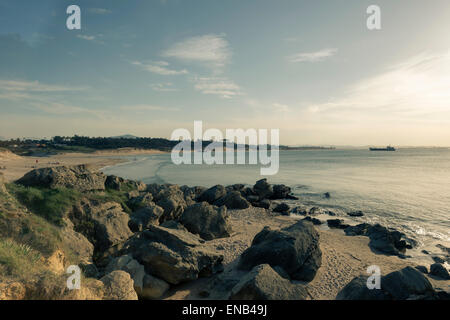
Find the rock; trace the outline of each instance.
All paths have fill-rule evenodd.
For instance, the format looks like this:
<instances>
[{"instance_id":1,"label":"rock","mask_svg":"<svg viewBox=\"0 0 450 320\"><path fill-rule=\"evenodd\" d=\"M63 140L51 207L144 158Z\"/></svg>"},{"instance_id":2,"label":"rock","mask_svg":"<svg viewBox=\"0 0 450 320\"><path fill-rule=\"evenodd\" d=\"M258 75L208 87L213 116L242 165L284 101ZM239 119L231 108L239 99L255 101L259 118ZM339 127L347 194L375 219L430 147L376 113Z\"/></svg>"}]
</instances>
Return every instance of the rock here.
<instances>
[{"instance_id":1,"label":"rock","mask_svg":"<svg viewBox=\"0 0 450 320\"><path fill-rule=\"evenodd\" d=\"M364 216L364 213L360 210L357 211L347 212L347 215L353 217L360 217Z\"/></svg>"},{"instance_id":2,"label":"rock","mask_svg":"<svg viewBox=\"0 0 450 320\"><path fill-rule=\"evenodd\" d=\"M210 204L212 204L227 194L227 192L224 186L222 185L217 185L210 188L205 191L199 196L196 199L197 202L201 202L205 201L209 203Z\"/></svg>"},{"instance_id":3,"label":"rock","mask_svg":"<svg viewBox=\"0 0 450 320\"><path fill-rule=\"evenodd\" d=\"M104 284L104 300L137 300L138 298L133 286L133 281L128 273L123 271L113 271L99 280Z\"/></svg>"},{"instance_id":4,"label":"rock","mask_svg":"<svg viewBox=\"0 0 450 320\"><path fill-rule=\"evenodd\" d=\"M26 186L33 186L51 188L72 188L82 192L100 190L104 190L106 177L104 174L92 171L85 165L81 165L77 166L68 167L64 166L36 169L29 172L16 182Z\"/></svg>"},{"instance_id":5,"label":"rock","mask_svg":"<svg viewBox=\"0 0 450 320\"><path fill-rule=\"evenodd\" d=\"M183 186L179 188L183 191L186 202L188 199L192 199L191 200L195 199L203 193L207 188L200 186L189 187L187 186Z\"/></svg>"},{"instance_id":6,"label":"rock","mask_svg":"<svg viewBox=\"0 0 450 320\"><path fill-rule=\"evenodd\" d=\"M255 182L257 183L253 186L253 190L255 194L259 197L259 200L272 198L273 194L273 190L272 186L268 183L266 178L265 178Z\"/></svg>"},{"instance_id":7,"label":"rock","mask_svg":"<svg viewBox=\"0 0 450 320\"><path fill-rule=\"evenodd\" d=\"M84 235L94 246L97 251L103 251L114 245L126 240L133 234L128 226L129 218L128 214L122 211L122 207L119 203L113 202L101 203L96 201L82 200L80 203L74 206L69 214L69 218L74 224L74 230Z\"/></svg>"},{"instance_id":8,"label":"rock","mask_svg":"<svg viewBox=\"0 0 450 320\"><path fill-rule=\"evenodd\" d=\"M418 299L436 299L436 293L428 279L419 271L412 267L408 267L391 273L381 278L381 289L373 289L371 290L367 288L367 276L362 276L355 278L340 291L335 299L340 300L395 300Z\"/></svg>"},{"instance_id":9,"label":"rock","mask_svg":"<svg viewBox=\"0 0 450 320\"><path fill-rule=\"evenodd\" d=\"M438 263L435 263L430 266L430 274L445 280L450 280L450 275L447 269L442 264Z\"/></svg>"},{"instance_id":10,"label":"rock","mask_svg":"<svg viewBox=\"0 0 450 320\"><path fill-rule=\"evenodd\" d=\"M238 191L241 192L245 187L245 185L243 184L232 184L234 185L226 186L227 193L228 192L234 191Z\"/></svg>"},{"instance_id":11,"label":"rock","mask_svg":"<svg viewBox=\"0 0 450 320\"><path fill-rule=\"evenodd\" d=\"M448 254L450 254L450 248L444 246L440 244L437 244L436 247L440 248L440 249Z\"/></svg>"},{"instance_id":12,"label":"rock","mask_svg":"<svg viewBox=\"0 0 450 320\"><path fill-rule=\"evenodd\" d=\"M87 264L80 264L80 267L83 272L84 276L88 278L97 278L99 275L100 274L95 264L91 263Z\"/></svg>"},{"instance_id":13,"label":"rock","mask_svg":"<svg viewBox=\"0 0 450 320\"><path fill-rule=\"evenodd\" d=\"M432 286L428 279L419 271L412 267L407 267L405 268L391 273L381 278L381 285L382 289L390 295L393 299L398 300L403 300L408 298L413 295L417 296L424 295L432 295L434 291Z\"/></svg>"},{"instance_id":14,"label":"rock","mask_svg":"<svg viewBox=\"0 0 450 320\"><path fill-rule=\"evenodd\" d=\"M168 220L170 221L165 221L164 223L160 224L160 226L171 229L179 230L188 232L188 231L182 224L178 222L173 220Z\"/></svg>"},{"instance_id":15,"label":"rock","mask_svg":"<svg viewBox=\"0 0 450 320\"><path fill-rule=\"evenodd\" d=\"M300 215L307 215L308 213L307 208L303 206L299 206L295 207L292 211L292 213Z\"/></svg>"},{"instance_id":16,"label":"rock","mask_svg":"<svg viewBox=\"0 0 450 320\"><path fill-rule=\"evenodd\" d=\"M214 205L219 206L225 206L229 209L245 209L249 207L250 203L243 197L242 197L240 192L238 191L230 191L223 197L214 202Z\"/></svg>"},{"instance_id":17,"label":"rock","mask_svg":"<svg viewBox=\"0 0 450 320\"><path fill-rule=\"evenodd\" d=\"M132 213L129 220L128 225L132 232L136 232L141 231L145 229L150 225L158 225L160 217L164 214L164 209L154 204L151 205L144 207L135 212Z\"/></svg>"},{"instance_id":18,"label":"rock","mask_svg":"<svg viewBox=\"0 0 450 320\"><path fill-rule=\"evenodd\" d=\"M329 219L328 218L327 223L330 228L345 229L349 227L349 225L344 223L344 220L340 219Z\"/></svg>"},{"instance_id":19,"label":"rock","mask_svg":"<svg viewBox=\"0 0 450 320\"><path fill-rule=\"evenodd\" d=\"M327 199L331 198L331 196L329 192L325 192L324 195L325 198Z\"/></svg>"},{"instance_id":20,"label":"rock","mask_svg":"<svg viewBox=\"0 0 450 320\"><path fill-rule=\"evenodd\" d=\"M164 188L155 196L156 204L164 209L164 214L159 218L160 223L169 220L176 220L182 214L184 210L187 206L186 202L184 198L184 194L178 186L172 185Z\"/></svg>"},{"instance_id":21,"label":"rock","mask_svg":"<svg viewBox=\"0 0 450 320\"><path fill-rule=\"evenodd\" d=\"M111 252L108 254L119 255L130 254L144 266L147 273L162 279L171 284L177 284L187 281L194 280L202 276L208 276L223 271L222 261L224 256L214 251L210 251L203 246L198 236L185 231L165 228L161 226L155 226L151 225L148 230L136 234L123 244L113 249L117 252Z\"/></svg>"},{"instance_id":22,"label":"rock","mask_svg":"<svg viewBox=\"0 0 450 320\"><path fill-rule=\"evenodd\" d=\"M272 187L273 191L273 193L271 197L271 199L285 199L289 196L291 192L291 188L282 184L278 184L280 185L275 185Z\"/></svg>"},{"instance_id":23,"label":"rock","mask_svg":"<svg viewBox=\"0 0 450 320\"><path fill-rule=\"evenodd\" d=\"M447 261L441 257L437 256L433 256L432 258L435 263L443 264Z\"/></svg>"},{"instance_id":24,"label":"rock","mask_svg":"<svg viewBox=\"0 0 450 320\"><path fill-rule=\"evenodd\" d=\"M406 238L404 234L396 230L392 229L386 228L378 224L372 225L365 223L349 227L345 229L345 233L349 236L358 235L368 236L370 239L369 246L373 249L380 252L391 255L397 255L402 256L406 249L410 249L415 245L415 241L411 239Z\"/></svg>"},{"instance_id":25,"label":"rock","mask_svg":"<svg viewBox=\"0 0 450 320\"><path fill-rule=\"evenodd\" d=\"M121 270L129 273L134 282L134 287L137 292L141 291L143 286L143 281L145 274L144 266L142 265L129 254L112 259L109 263L105 269L105 273L107 274L117 270Z\"/></svg>"},{"instance_id":26,"label":"rock","mask_svg":"<svg viewBox=\"0 0 450 320\"><path fill-rule=\"evenodd\" d=\"M314 216L315 215L323 214L326 214L326 212L323 208L317 207L313 207L309 209L308 215Z\"/></svg>"},{"instance_id":27,"label":"rock","mask_svg":"<svg viewBox=\"0 0 450 320\"><path fill-rule=\"evenodd\" d=\"M26 289L24 285L19 282L11 281L4 281L0 282L0 301L11 300L24 300L26 296Z\"/></svg>"},{"instance_id":28,"label":"rock","mask_svg":"<svg viewBox=\"0 0 450 320\"><path fill-rule=\"evenodd\" d=\"M420 266L415 266L416 269L425 274L428 274L428 268L426 266L418 265Z\"/></svg>"},{"instance_id":29,"label":"rock","mask_svg":"<svg viewBox=\"0 0 450 320\"><path fill-rule=\"evenodd\" d=\"M389 296L382 290L376 289L368 289L367 284L368 276L360 276L355 278L342 289L337 295L336 300L389 300Z\"/></svg>"},{"instance_id":30,"label":"rock","mask_svg":"<svg viewBox=\"0 0 450 320\"><path fill-rule=\"evenodd\" d=\"M63 229L61 233L61 239L67 249L71 251L77 260L72 262L76 264L91 264L94 252L94 245L82 234L74 230L74 225L70 219L64 217L64 225Z\"/></svg>"},{"instance_id":31,"label":"rock","mask_svg":"<svg viewBox=\"0 0 450 320\"><path fill-rule=\"evenodd\" d=\"M127 203L128 206L134 211L141 209L141 208L154 205L153 199L153 195L149 192L145 192L147 193L139 194L135 197L130 198Z\"/></svg>"},{"instance_id":32,"label":"rock","mask_svg":"<svg viewBox=\"0 0 450 320\"><path fill-rule=\"evenodd\" d=\"M244 251L241 256L239 261L238 268L244 270L249 270L257 265L266 263L274 267L278 266L284 269L292 279L299 280L311 281L321 265L322 255L319 245L319 234L309 222L300 221L288 227L278 230L273 230L267 227L257 234L253 240L251 247Z\"/></svg>"},{"instance_id":33,"label":"rock","mask_svg":"<svg viewBox=\"0 0 450 320\"><path fill-rule=\"evenodd\" d=\"M145 190L147 186L143 183L139 181L129 180L119 177L112 175L110 175L106 177L105 186L106 188L121 191L132 189L139 191L143 191Z\"/></svg>"},{"instance_id":34,"label":"rock","mask_svg":"<svg viewBox=\"0 0 450 320\"><path fill-rule=\"evenodd\" d=\"M303 219L301 220L306 221L312 222L315 225L321 225L322 223L319 219L313 218L309 216L308 216Z\"/></svg>"},{"instance_id":35,"label":"rock","mask_svg":"<svg viewBox=\"0 0 450 320\"><path fill-rule=\"evenodd\" d=\"M200 235L200 237L206 240L210 240L218 238L229 237L232 231L231 226L228 222L228 216L226 207L218 207L210 205L205 202L197 203L187 208L179 218L179 222L185 226L188 231Z\"/></svg>"},{"instance_id":36,"label":"rock","mask_svg":"<svg viewBox=\"0 0 450 320\"><path fill-rule=\"evenodd\" d=\"M158 299L162 298L164 294L168 291L169 287L169 284L163 280L159 279L148 274L147 273L144 277L143 282L143 288L139 296L143 298L144 299Z\"/></svg>"},{"instance_id":37,"label":"rock","mask_svg":"<svg viewBox=\"0 0 450 320\"><path fill-rule=\"evenodd\" d=\"M271 204L270 200L267 199L263 199L263 200L255 202L254 202L251 204L255 207L258 207L266 209L269 209L271 205Z\"/></svg>"},{"instance_id":38,"label":"rock","mask_svg":"<svg viewBox=\"0 0 450 320\"><path fill-rule=\"evenodd\" d=\"M285 203L281 203L277 205L273 210L274 212L283 213L288 213L290 209L290 206Z\"/></svg>"},{"instance_id":39,"label":"rock","mask_svg":"<svg viewBox=\"0 0 450 320\"><path fill-rule=\"evenodd\" d=\"M308 294L306 287L299 284L292 284L290 281L283 278L267 264L266 264L256 266L235 285L231 291L229 298L231 300L305 300Z\"/></svg>"}]
</instances>

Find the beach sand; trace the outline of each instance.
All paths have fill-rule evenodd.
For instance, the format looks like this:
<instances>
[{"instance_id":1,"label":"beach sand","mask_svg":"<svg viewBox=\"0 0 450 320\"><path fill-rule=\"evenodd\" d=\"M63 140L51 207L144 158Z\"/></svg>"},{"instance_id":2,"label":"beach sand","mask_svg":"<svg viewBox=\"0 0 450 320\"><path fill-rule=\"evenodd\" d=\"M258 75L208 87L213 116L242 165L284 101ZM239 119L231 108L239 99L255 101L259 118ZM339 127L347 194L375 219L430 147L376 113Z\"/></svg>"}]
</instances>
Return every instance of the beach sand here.
<instances>
[{"instance_id":1,"label":"beach sand","mask_svg":"<svg viewBox=\"0 0 450 320\"><path fill-rule=\"evenodd\" d=\"M160 154L165 152L158 150L146 150L130 148L124 148L122 149L118 149L101 151L97 151L93 153L65 153L44 157L24 157L18 156L10 152L0 151L0 173L2 173L6 182L14 181L20 178L26 173L34 169L55 166L70 166L82 164L88 164L95 170L127 161L122 158L113 158L116 156L130 156L146 154Z\"/></svg>"},{"instance_id":2,"label":"beach sand","mask_svg":"<svg viewBox=\"0 0 450 320\"><path fill-rule=\"evenodd\" d=\"M313 280L307 284L311 300L333 300L341 289L355 277L362 275L368 275L366 271L368 266L375 265L380 267L382 276L405 267L415 265L408 259L401 259L396 256L389 256L372 252L368 244L370 238L361 236L345 236L342 230L329 229L325 227L316 227L320 234L320 245L322 252L322 264ZM220 246L220 251L224 256L224 263L225 269L223 274L235 278L242 276L245 272L236 271L235 267L242 252L251 245L254 236L267 225L274 229L283 228L297 222L295 217L273 216L264 209L251 207L244 210L230 210L230 221L234 231L231 237L212 240L205 242L210 249L215 250ZM169 292L165 299L171 300L188 299L201 299L201 292L208 289L208 284L212 279L201 279L175 287ZM430 279L434 286L450 290L450 281ZM221 299L225 297L215 294L212 290L209 299Z\"/></svg>"}]
</instances>

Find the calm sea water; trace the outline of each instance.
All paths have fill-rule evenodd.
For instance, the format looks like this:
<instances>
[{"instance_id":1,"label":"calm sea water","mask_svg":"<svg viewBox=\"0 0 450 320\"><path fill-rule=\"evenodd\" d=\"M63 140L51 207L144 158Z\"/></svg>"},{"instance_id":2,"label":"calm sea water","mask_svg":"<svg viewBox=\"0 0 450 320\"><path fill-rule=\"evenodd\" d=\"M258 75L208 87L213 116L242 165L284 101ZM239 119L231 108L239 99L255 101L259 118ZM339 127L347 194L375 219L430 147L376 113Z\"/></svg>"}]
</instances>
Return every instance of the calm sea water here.
<instances>
[{"instance_id":1,"label":"calm sea water","mask_svg":"<svg viewBox=\"0 0 450 320\"><path fill-rule=\"evenodd\" d=\"M399 150L395 152L372 152L368 150L342 150L288 151L280 151L280 169L277 175L267 177L270 183L281 183L291 186L295 195L299 196L301 204L318 205L334 210L339 216L346 217L345 211L362 210L366 215L362 218L351 218L355 221L379 222L384 225L396 228L413 237L421 243L421 250L425 247L431 251L440 252L434 246L437 242L450 247L450 148L412 148ZM159 155L128 157L130 162L103 169L105 173L143 181L147 183L170 183L193 186L197 185L208 186L239 183L252 184L260 178L259 165L183 165L177 166L172 163L168 154ZM328 191L332 196L328 200L322 195Z\"/></svg>"}]
</instances>

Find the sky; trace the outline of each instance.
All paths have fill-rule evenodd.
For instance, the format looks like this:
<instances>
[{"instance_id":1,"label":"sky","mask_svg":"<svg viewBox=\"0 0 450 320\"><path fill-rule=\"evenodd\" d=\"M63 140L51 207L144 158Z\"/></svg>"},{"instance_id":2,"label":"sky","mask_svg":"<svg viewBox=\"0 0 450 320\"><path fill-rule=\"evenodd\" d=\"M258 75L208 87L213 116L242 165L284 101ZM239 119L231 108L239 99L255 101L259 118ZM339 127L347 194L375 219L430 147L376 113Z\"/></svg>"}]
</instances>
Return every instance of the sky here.
<instances>
[{"instance_id":1,"label":"sky","mask_svg":"<svg viewBox=\"0 0 450 320\"><path fill-rule=\"evenodd\" d=\"M280 143L291 145L369 145L450 146L450 2L446 0L423 1L417 0L338 0L334 1L270 0L92 0L86 1L44 0L36 1L0 0L0 138L49 137L57 135L115 136L124 134L169 138L176 128L192 130L194 120L202 120L204 128L233 129L280 129ZM68 30L66 8L74 3L81 8L81 30ZM368 7L375 4L381 8L381 30L369 30L366 25Z\"/></svg>"}]
</instances>

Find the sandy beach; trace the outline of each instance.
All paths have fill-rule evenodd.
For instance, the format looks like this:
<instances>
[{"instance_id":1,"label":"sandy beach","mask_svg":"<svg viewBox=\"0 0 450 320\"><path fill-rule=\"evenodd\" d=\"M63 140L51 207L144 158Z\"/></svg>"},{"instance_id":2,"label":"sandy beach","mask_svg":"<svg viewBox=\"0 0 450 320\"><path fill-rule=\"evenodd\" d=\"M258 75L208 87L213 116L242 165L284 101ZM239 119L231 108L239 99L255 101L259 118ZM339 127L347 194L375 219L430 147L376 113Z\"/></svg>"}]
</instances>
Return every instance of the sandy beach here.
<instances>
[{"instance_id":1,"label":"sandy beach","mask_svg":"<svg viewBox=\"0 0 450 320\"><path fill-rule=\"evenodd\" d=\"M130 156L148 154L160 154L165 152L158 150L148 150L129 148L123 148L121 149L107 150L90 153L65 153L43 157L28 156L24 157L19 156L7 151L0 151L0 171L3 175L6 182L14 181L20 178L29 171L34 169L55 166L70 166L82 164L86 164L97 170L103 168L127 161L122 158L113 158L116 156Z\"/></svg>"}]
</instances>

